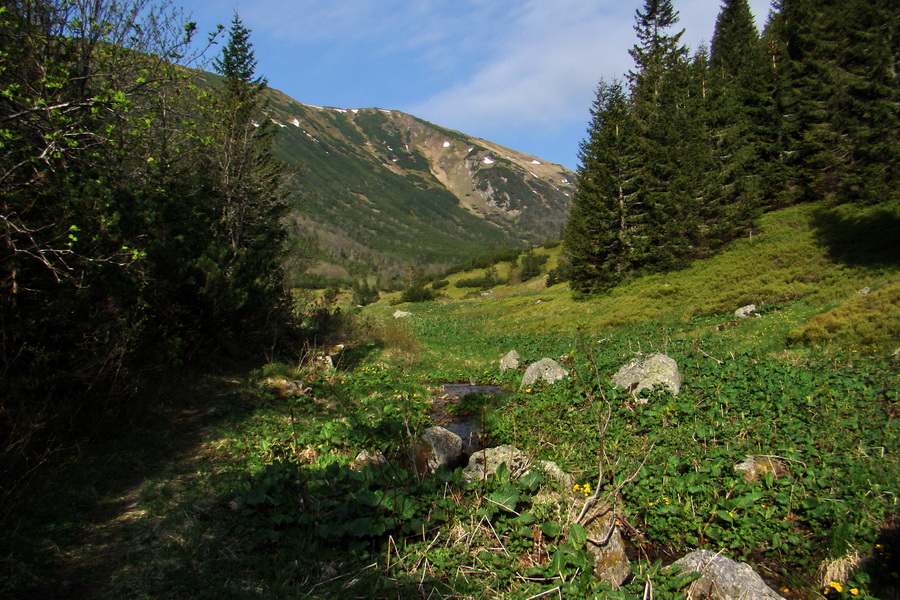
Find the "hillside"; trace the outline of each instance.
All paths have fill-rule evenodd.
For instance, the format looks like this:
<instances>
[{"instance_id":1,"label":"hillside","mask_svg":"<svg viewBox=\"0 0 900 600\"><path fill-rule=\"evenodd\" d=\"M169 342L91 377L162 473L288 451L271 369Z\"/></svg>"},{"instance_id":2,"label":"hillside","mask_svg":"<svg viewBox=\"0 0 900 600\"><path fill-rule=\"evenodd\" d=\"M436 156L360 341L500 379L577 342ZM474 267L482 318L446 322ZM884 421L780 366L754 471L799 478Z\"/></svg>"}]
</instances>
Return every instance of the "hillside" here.
<instances>
[{"instance_id":1,"label":"hillside","mask_svg":"<svg viewBox=\"0 0 900 600\"><path fill-rule=\"evenodd\" d=\"M698 547L750 564L777 593L789 600L821 598L896 598L897 576L890 563L900 550L896 496L900 482L896 380L900 326L900 265L891 239L864 243L870 232L892 227L899 211L879 207L855 212L811 204L767 214L758 223L757 236L729 244L720 255L673 274L639 277L591 302L575 302L565 285L545 286L543 277L493 288L488 295L454 286L479 271L451 275L445 299L399 306L410 316L394 319L394 295L346 315L330 340L347 343L334 370L323 370L313 354L285 357L285 362L180 383L151 402L138 431L122 431L89 448L40 493L49 499L22 510L6 589L18 597L49 597L76 588L83 597L256 597L445 597L525 599L539 597L640 598L651 585L656 599L684 598L686 579L663 567ZM503 396L473 396L449 414L474 420L486 445L513 444L533 459L552 460L575 477L576 486L561 487L546 476L515 479L509 471L481 482L463 483L458 469L417 477L408 458L415 436L430 426L445 382L499 385ZM603 491L621 525L633 575L618 593L594 577L582 530L571 509L584 503L585 489ZM678 396L657 390L643 405L608 380L629 359L660 351L674 358L685 378ZM501 371L497 360L514 347L526 363L547 356L561 360L573 376L561 383L520 388L522 370ZM776 470L750 481L733 468L751 455L771 458ZM357 466L354 459L363 451L382 453L390 461L384 469ZM737 320L731 311L747 301L759 304L759 317ZM539 250L553 267L559 249Z\"/></svg>"},{"instance_id":2,"label":"hillside","mask_svg":"<svg viewBox=\"0 0 900 600\"><path fill-rule=\"evenodd\" d=\"M490 246L534 244L558 236L567 216L575 176L563 167L454 131L448 130L401 112L374 108L349 109L312 107L270 89L268 114L278 127L276 153L297 173L290 188L294 211L291 221L293 234L316 240L320 263L312 268L328 275L345 276L350 272L376 271L390 279L408 266L443 267Z\"/></svg>"}]
</instances>

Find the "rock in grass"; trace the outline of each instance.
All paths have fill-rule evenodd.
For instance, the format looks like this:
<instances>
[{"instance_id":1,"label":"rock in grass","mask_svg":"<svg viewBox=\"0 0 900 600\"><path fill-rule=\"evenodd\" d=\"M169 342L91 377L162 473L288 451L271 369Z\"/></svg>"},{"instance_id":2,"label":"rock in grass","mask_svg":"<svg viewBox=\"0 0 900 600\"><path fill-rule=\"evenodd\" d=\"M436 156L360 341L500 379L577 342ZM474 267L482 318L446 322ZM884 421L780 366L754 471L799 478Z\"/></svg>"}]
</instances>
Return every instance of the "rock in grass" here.
<instances>
[{"instance_id":1,"label":"rock in grass","mask_svg":"<svg viewBox=\"0 0 900 600\"><path fill-rule=\"evenodd\" d=\"M624 542L618 529L615 524L615 514L611 510L588 522L585 528L587 535L587 548L594 556L594 576L609 583L614 591L620 587L631 574L631 567L625 551Z\"/></svg>"},{"instance_id":2,"label":"rock in grass","mask_svg":"<svg viewBox=\"0 0 900 600\"><path fill-rule=\"evenodd\" d=\"M683 557L672 564L682 567L682 572L698 572L702 576L692 583L686 591L686 596L690 598L707 598L715 600L785 600L777 592L767 585L757 573L746 563L739 563L717 553L706 550L698 550Z\"/></svg>"},{"instance_id":3,"label":"rock in grass","mask_svg":"<svg viewBox=\"0 0 900 600\"><path fill-rule=\"evenodd\" d=\"M513 349L502 358L500 362L500 371L510 370L514 370L518 369L519 365L519 355L516 350Z\"/></svg>"},{"instance_id":4,"label":"rock in grass","mask_svg":"<svg viewBox=\"0 0 900 600\"><path fill-rule=\"evenodd\" d=\"M463 457L463 443L461 438L456 434L440 426L433 426L423 432L415 449L415 463L419 473L433 471L442 466L453 468L459 465Z\"/></svg>"},{"instance_id":5,"label":"rock in grass","mask_svg":"<svg viewBox=\"0 0 900 600\"><path fill-rule=\"evenodd\" d=\"M743 471L745 481L750 482L756 481L769 472L775 475L785 472L784 465L779 461L768 456L747 455L745 460L734 467L734 470Z\"/></svg>"},{"instance_id":6,"label":"rock in grass","mask_svg":"<svg viewBox=\"0 0 900 600\"><path fill-rule=\"evenodd\" d=\"M755 312L757 308L755 304L749 304L738 309L734 311L734 316L738 318L746 318Z\"/></svg>"},{"instance_id":7,"label":"rock in grass","mask_svg":"<svg viewBox=\"0 0 900 600\"><path fill-rule=\"evenodd\" d=\"M397 309L393 314L393 316L395 319L411 317L413 313L406 311L401 310Z\"/></svg>"},{"instance_id":8,"label":"rock in grass","mask_svg":"<svg viewBox=\"0 0 900 600\"><path fill-rule=\"evenodd\" d=\"M499 466L505 463L512 479L514 479L524 474L531 465L530 459L513 445L503 445L497 447L478 450L470 456L468 464L463 471L463 476L466 481L481 481L494 474Z\"/></svg>"},{"instance_id":9,"label":"rock in grass","mask_svg":"<svg viewBox=\"0 0 900 600\"><path fill-rule=\"evenodd\" d=\"M520 387L524 388L533 384L539 381L543 381L547 383L552 384L565 378L569 375L568 371L551 358L545 358L534 363L527 368Z\"/></svg>"},{"instance_id":10,"label":"rock in grass","mask_svg":"<svg viewBox=\"0 0 900 600\"><path fill-rule=\"evenodd\" d=\"M655 353L648 356L644 359L634 359L622 366L612 378L612 382L617 386L624 387L630 392L636 395L645 389L652 389L659 385L663 385L675 395L679 393L682 378L676 361L667 355Z\"/></svg>"},{"instance_id":11,"label":"rock in grass","mask_svg":"<svg viewBox=\"0 0 900 600\"><path fill-rule=\"evenodd\" d=\"M377 469L387 466L388 462L385 456L381 452L371 453L366 450L362 450L355 458L351 468L355 470L360 470L367 467Z\"/></svg>"}]
</instances>

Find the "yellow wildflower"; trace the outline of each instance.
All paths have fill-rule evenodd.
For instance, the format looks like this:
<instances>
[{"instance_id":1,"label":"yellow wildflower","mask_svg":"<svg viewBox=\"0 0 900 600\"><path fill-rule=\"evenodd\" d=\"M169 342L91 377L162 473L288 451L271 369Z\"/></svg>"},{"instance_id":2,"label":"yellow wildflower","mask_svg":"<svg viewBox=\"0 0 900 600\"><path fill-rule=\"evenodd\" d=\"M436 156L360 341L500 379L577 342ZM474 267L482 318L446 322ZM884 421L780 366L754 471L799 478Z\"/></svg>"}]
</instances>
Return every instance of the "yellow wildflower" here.
<instances>
[{"instance_id":1,"label":"yellow wildflower","mask_svg":"<svg viewBox=\"0 0 900 600\"><path fill-rule=\"evenodd\" d=\"M830 582L828 587L829 587L835 590L836 592L841 593L843 592L843 585L839 582L835 581L831 581L833 582Z\"/></svg>"},{"instance_id":2,"label":"yellow wildflower","mask_svg":"<svg viewBox=\"0 0 900 600\"><path fill-rule=\"evenodd\" d=\"M858 588L851 588L850 591L851 594L855 596L858 595L859 595L860 592Z\"/></svg>"}]
</instances>

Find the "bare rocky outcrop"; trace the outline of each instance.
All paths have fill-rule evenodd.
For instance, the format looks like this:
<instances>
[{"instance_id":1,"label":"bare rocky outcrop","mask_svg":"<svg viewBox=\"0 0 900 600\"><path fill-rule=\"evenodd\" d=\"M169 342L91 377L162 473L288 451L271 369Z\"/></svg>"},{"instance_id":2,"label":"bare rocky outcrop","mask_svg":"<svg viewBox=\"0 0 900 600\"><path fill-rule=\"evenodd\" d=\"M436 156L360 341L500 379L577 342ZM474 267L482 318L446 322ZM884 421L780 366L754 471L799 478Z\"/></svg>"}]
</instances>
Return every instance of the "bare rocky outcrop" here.
<instances>
[{"instance_id":1,"label":"bare rocky outcrop","mask_svg":"<svg viewBox=\"0 0 900 600\"><path fill-rule=\"evenodd\" d=\"M549 358L544 358L528 366L526 370L520 387L525 387L533 385L538 381L542 381L551 384L566 378L570 373L554 360Z\"/></svg>"},{"instance_id":2,"label":"bare rocky outcrop","mask_svg":"<svg viewBox=\"0 0 900 600\"><path fill-rule=\"evenodd\" d=\"M623 387L635 395L646 389L651 390L660 385L669 389L673 395L678 395L682 381L682 377L676 361L667 355L656 353L650 355L643 359L634 359L622 366L612 378L612 382L617 386Z\"/></svg>"},{"instance_id":3,"label":"bare rocky outcrop","mask_svg":"<svg viewBox=\"0 0 900 600\"><path fill-rule=\"evenodd\" d=\"M706 550L698 550L687 555L672 564L682 567L683 572L698 572L702 576L692 583L686 591L686 596L694 599L707 598L713 600L785 600L777 592L767 585L757 573L747 563L739 563L720 554Z\"/></svg>"}]
</instances>

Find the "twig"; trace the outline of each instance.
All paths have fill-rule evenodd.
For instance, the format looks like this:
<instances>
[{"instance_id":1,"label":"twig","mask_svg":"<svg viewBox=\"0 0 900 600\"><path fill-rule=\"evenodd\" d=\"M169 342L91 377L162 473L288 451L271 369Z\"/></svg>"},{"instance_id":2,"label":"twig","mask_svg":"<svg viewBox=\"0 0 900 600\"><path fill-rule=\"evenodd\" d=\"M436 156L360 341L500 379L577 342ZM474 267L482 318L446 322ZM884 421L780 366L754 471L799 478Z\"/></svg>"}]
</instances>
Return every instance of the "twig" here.
<instances>
[{"instance_id":1,"label":"twig","mask_svg":"<svg viewBox=\"0 0 900 600\"><path fill-rule=\"evenodd\" d=\"M724 361L723 361L712 356L707 353L701 348L697 347L697 351L698 351L709 358L716 361L719 365L724 364Z\"/></svg>"},{"instance_id":2,"label":"twig","mask_svg":"<svg viewBox=\"0 0 900 600\"><path fill-rule=\"evenodd\" d=\"M646 463L655 445L654 441L645 454L643 459L639 466L634 471L631 475L617 485L615 489L607 493L605 501L616 496L623 487L634 479ZM599 498L601 490L602 481L598 481L597 488L593 495L586 499L581 511L575 523L580 523Z\"/></svg>"},{"instance_id":3,"label":"twig","mask_svg":"<svg viewBox=\"0 0 900 600\"><path fill-rule=\"evenodd\" d=\"M484 499L511 512L517 516L520 516L520 513L517 512L511 508L505 505L492 500L490 498L484 497Z\"/></svg>"},{"instance_id":4,"label":"twig","mask_svg":"<svg viewBox=\"0 0 900 600\"><path fill-rule=\"evenodd\" d=\"M372 568L377 567L377 562L375 562L352 573L339 575L323 581L321 581L312 586L306 595L308 597L316 587L341 579L358 575Z\"/></svg>"},{"instance_id":5,"label":"twig","mask_svg":"<svg viewBox=\"0 0 900 600\"><path fill-rule=\"evenodd\" d=\"M535 600L542 597L552 594L556 592L561 591L561 585L554 588L530 597L526 600Z\"/></svg>"},{"instance_id":6,"label":"twig","mask_svg":"<svg viewBox=\"0 0 900 600\"><path fill-rule=\"evenodd\" d=\"M503 544L502 541L490 522L486 518L482 518L482 522L486 522L491 530L494 534L500 545L502 550L508 555L509 553Z\"/></svg>"},{"instance_id":7,"label":"twig","mask_svg":"<svg viewBox=\"0 0 900 600\"><path fill-rule=\"evenodd\" d=\"M412 570L416 570L418 568L422 561L426 559L427 554L431 549L437 541L440 536L440 532L439 530L434 538L428 546L423 553L421 558L417 562L414 566Z\"/></svg>"}]
</instances>

